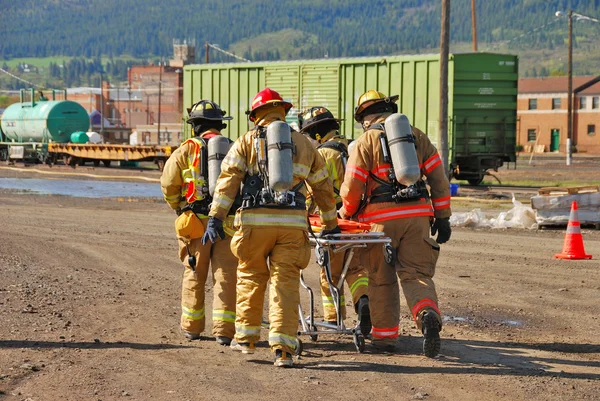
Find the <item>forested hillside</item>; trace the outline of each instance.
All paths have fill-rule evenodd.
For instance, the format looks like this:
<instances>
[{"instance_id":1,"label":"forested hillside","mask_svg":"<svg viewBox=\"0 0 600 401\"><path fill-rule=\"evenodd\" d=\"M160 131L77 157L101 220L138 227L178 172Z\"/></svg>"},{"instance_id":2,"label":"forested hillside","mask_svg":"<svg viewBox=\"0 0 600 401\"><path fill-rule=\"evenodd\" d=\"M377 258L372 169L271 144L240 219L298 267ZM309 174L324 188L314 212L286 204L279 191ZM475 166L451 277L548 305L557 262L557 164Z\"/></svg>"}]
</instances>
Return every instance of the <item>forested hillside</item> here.
<instances>
[{"instance_id":1,"label":"forested hillside","mask_svg":"<svg viewBox=\"0 0 600 401\"><path fill-rule=\"evenodd\" d=\"M194 0L22 0L18 1L3 1L0 48L0 59L8 60L25 57L67 56L94 59L127 55L140 59L153 59L171 56L173 39L194 39L198 45L197 60L204 60L204 43L208 41L252 60L359 56L436 51L439 44L440 0L223 0L205 2ZM555 21L554 11L572 8L581 13L598 17L600 13L600 0L477 0L479 50L502 50L516 53L540 50L549 51L565 45L567 21ZM469 50L467 43L471 41L471 0L451 0L451 40L455 50ZM600 35L600 24L577 22L575 26L576 46L596 43ZM212 61L234 61L227 56L211 54ZM550 68L562 69L564 64L558 63L545 69L550 73ZM532 66L527 66L527 74L534 73ZM535 75L542 67L537 66ZM585 53L594 53L591 48Z\"/></svg>"}]
</instances>

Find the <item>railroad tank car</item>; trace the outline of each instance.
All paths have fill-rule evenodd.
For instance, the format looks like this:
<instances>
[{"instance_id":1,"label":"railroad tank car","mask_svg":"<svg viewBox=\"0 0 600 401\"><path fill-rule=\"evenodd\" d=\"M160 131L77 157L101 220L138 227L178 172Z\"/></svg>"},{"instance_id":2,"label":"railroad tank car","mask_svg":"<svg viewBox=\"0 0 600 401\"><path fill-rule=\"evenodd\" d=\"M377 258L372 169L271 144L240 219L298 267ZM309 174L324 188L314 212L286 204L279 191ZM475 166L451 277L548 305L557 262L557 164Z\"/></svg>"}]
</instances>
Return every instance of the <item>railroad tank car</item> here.
<instances>
[{"instance_id":1,"label":"railroad tank car","mask_svg":"<svg viewBox=\"0 0 600 401\"><path fill-rule=\"evenodd\" d=\"M21 93L21 102L13 104L7 107L2 116L1 127L6 141L21 143L39 142L44 143L52 142L65 143L69 142L72 133L80 131L86 132L89 127L89 117L85 109L78 103L67 100L47 100L43 97L35 101L32 92L32 100L24 102Z\"/></svg>"}]
</instances>

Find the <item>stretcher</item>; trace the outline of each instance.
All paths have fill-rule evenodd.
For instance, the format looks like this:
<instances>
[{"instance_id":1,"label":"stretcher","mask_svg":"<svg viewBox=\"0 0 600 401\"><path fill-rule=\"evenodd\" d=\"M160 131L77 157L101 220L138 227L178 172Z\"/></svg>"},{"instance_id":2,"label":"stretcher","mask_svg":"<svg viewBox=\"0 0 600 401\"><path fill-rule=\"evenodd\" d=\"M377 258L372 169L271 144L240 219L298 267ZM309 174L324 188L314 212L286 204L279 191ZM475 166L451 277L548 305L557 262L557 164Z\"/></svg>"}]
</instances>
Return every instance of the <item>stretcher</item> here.
<instances>
[{"instance_id":1,"label":"stretcher","mask_svg":"<svg viewBox=\"0 0 600 401\"><path fill-rule=\"evenodd\" d=\"M315 320L315 306L313 289L306 283L302 273L300 278L302 287L307 290L309 298L309 310L306 316L301 304L299 305L300 329L297 336L308 335L312 341L317 341L320 334L352 335L355 346L358 352L363 352L365 348L365 340L369 333L362 333L358 324L353 327L346 327L342 315L341 293L349 267L356 250L360 248L365 248L370 245L381 245L384 254L387 262L391 263L393 255L393 250L391 246L391 239L381 232L368 232L370 225L351 221L338 219L342 233L322 237L314 235L310 238L310 242L314 249L317 262L325 273L336 312L336 324ZM333 282L330 263L332 253L345 252L344 264L341 276L337 283ZM309 217L312 231L320 231L320 220L316 217ZM300 354L303 348L302 340L298 339L299 343L296 352Z\"/></svg>"}]
</instances>

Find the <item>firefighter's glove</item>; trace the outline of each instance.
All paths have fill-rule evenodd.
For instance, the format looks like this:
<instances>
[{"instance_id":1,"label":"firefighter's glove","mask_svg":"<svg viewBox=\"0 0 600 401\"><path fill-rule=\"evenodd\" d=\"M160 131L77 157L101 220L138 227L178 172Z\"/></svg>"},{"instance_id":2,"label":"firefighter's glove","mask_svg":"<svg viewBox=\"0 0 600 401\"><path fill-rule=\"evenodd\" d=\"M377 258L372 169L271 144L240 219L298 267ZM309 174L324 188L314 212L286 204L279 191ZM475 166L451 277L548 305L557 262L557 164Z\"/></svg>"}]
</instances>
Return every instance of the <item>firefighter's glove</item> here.
<instances>
[{"instance_id":1,"label":"firefighter's glove","mask_svg":"<svg viewBox=\"0 0 600 401\"><path fill-rule=\"evenodd\" d=\"M335 228L327 230L327 229L322 230L320 234L320 237L325 237L329 235L340 234L342 233L340 228L341 227L337 226Z\"/></svg>"},{"instance_id":2,"label":"firefighter's glove","mask_svg":"<svg viewBox=\"0 0 600 401\"><path fill-rule=\"evenodd\" d=\"M215 243L218 238L225 239L225 233L223 227L223 222L215 217L210 217L204 234L201 241L203 245L209 242Z\"/></svg>"},{"instance_id":3,"label":"firefighter's glove","mask_svg":"<svg viewBox=\"0 0 600 401\"><path fill-rule=\"evenodd\" d=\"M175 209L175 212L177 216L179 216L183 213L181 208L179 207Z\"/></svg>"},{"instance_id":4,"label":"firefighter's glove","mask_svg":"<svg viewBox=\"0 0 600 401\"><path fill-rule=\"evenodd\" d=\"M431 228L431 235L434 236L437 234L436 243L442 244L446 242L450 239L451 235L451 229L449 217L444 218L436 218Z\"/></svg>"}]
</instances>

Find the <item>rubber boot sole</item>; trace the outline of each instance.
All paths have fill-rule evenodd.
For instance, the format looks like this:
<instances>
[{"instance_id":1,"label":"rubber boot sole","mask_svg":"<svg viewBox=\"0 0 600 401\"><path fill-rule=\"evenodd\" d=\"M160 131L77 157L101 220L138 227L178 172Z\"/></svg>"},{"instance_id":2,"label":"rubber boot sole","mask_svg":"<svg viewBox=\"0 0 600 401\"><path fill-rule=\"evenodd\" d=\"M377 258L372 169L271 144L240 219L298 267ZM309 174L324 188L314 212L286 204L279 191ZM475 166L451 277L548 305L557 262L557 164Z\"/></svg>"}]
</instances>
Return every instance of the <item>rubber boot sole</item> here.
<instances>
[{"instance_id":1,"label":"rubber boot sole","mask_svg":"<svg viewBox=\"0 0 600 401\"><path fill-rule=\"evenodd\" d=\"M370 316L370 311L368 303L364 303L358 312L359 322L359 326L362 334L365 338L370 335L372 327Z\"/></svg>"},{"instance_id":2,"label":"rubber boot sole","mask_svg":"<svg viewBox=\"0 0 600 401\"><path fill-rule=\"evenodd\" d=\"M436 357L439 354L441 346L441 339L439 333L439 323L436 316L432 313L428 313L424 316L422 324L424 329L423 351L425 356L432 358Z\"/></svg>"}]
</instances>

